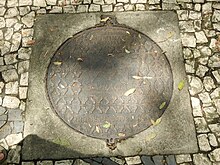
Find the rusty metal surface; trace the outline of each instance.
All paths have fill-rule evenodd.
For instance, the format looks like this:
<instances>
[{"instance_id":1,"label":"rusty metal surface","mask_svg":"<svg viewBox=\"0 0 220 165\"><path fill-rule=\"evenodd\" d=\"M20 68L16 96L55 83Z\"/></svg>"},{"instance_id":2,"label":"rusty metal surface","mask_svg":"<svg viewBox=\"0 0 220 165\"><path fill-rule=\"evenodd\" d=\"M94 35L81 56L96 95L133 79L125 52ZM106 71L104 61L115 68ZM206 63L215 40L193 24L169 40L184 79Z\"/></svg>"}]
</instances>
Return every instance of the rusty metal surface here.
<instances>
[{"instance_id":1,"label":"rusty metal surface","mask_svg":"<svg viewBox=\"0 0 220 165\"><path fill-rule=\"evenodd\" d=\"M48 68L47 79L47 87L48 97L54 110L61 119L72 128L88 136L103 139L109 139L126 138L134 135L146 129L152 124L151 120L155 120L162 116L171 99L173 88L173 81L172 72L168 61L159 46L145 35L135 30L121 26L103 26L101 27L96 27L85 30L75 35L69 39L60 47L52 58ZM165 102L165 106L160 106Z\"/></svg>"}]
</instances>

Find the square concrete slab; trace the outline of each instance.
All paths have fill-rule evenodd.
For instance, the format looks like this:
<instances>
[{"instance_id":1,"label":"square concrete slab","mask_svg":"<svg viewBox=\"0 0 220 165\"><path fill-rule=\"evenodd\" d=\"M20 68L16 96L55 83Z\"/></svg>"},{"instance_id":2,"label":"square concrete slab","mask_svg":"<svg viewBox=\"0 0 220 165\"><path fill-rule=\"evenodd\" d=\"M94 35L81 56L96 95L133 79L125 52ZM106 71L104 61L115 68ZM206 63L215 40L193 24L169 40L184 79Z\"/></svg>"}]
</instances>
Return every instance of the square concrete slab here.
<instances>
[{"instance_id":1,"label":"square concrete slab","mask_svg":"<svg viewBox=\"0 0 220 165\"><path fill-rule=\"evenodd\" d=\"M116 16L118 23L126 25L146 35L159 45L166 55L172 70L173 78L173 93L168 107L162 116L162 120L158 125L152 126L128 139L124 140L117 144L117 148L113 150L106 146L106 141L100 139L89 137L78 132L71 128L61 120L52 108L47 95L46 82L47 70L50 63L51 59L57 50L65 41L81 31L94 26L100 23L101 15L106 15L100 13L49 15L38 16L34 26L35 32L34 36L35 42L32 53L30 63L29 87L26 113L26 117L24 133L25 137L23 141L22 156L23 160L50 159L62 159L95 156L130 156L139 154L143 155L192 153L197 152L198 149L188 90L188 87L186 83L182 90L178 90L178 84L183 80L187 82L186 78L185 69L182 56L182 49L178 25L177 16L175 12L167 11L153 11L149 12L136 12L114 13L108 13L109 16Z\"/></svg>"}]
</instances>

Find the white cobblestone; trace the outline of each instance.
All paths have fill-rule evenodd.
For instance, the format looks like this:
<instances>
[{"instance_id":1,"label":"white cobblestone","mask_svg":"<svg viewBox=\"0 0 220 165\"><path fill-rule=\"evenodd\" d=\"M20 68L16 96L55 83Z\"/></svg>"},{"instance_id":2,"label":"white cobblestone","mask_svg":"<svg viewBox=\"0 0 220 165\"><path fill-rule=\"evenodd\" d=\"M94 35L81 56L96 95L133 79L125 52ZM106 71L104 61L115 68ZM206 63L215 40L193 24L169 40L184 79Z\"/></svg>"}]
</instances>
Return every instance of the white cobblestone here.
<instances>
[{"instance_id":1,"label":"white cobblestone","mask_svg":"<svg viewBox=\"0 0 220 165\"><path fill-rule=\"evenodd\" d=\"M19 21L15 18L9 18L5 20L6 26L7 27L12 27Z\"/></svg>"},{"instance_id":2,"label":"white cobblestone","mask_svg":"<svg viewBox=\"0 0 220 165\"><path fill-rule=\"evenodd\" d=\"M201 54L199 50L198 49L194 49L193 52L194 59L195 58L197 58L201 56Z\"/></svg>"},{"instance_id":3,"label":"white cobblestone","mask_svg":"<svg viewBox=\"0 0 220 165\"><path fill-rule=\"evenodd\" d=\"M216 88L210 95L210 96L212 99L216 99L219 98L220 94L219 96L220 92L220 87Z\"/></svg>"},{"instance_id":4,"label":"white cobblestone","mask_svg":"<svg viewBox=\"0 0 220 165\"><path fill-rule=\"evenodd\" d=\"M190 94L194 96L195 95L199 93L203 90L203 86L202 82L199 78L195 77L192 77L192 80L190 82Z\"/></svg>"},{"instance_id":5,"label":"white cobblestone","mask_svg":"<svg viewBox=\"0 0 220 165\"><path fill-rule=\"evenodd\" d=\"M212 54L211 49L209 47L205 46L203 46L200 50L202 56L211 56Z\"/></svg>"},{"instance_id":6,"label":"white cobblestone","mask_svg":"<svg viewBox=\"0 0 220 165\"><path fill-rule=\"evenodd\" d=\"M212 107L204 107L203 110L204 111L207 122L212 122L219 118L219 114L217 112L216 108Z\"/></svg>"},{"instance_id":7,"label":"white cobblestone","mask_svg":"<svg viewBox=\"0 0 220 165\"><path fill-rule=\"evenodd\" d=\"M190 11L189 12L189 19L196 20L197 19L201 19L202 18L201 13L202 12Z\"/></svg>"},{"instance_id":8,"label":"white cobblestone","mask_svg":"<svg viewBox=\"0 0 220 165\"><path fill-rule=\"evenodd\" d=\"M216 123L218 124L212 124L208 125L208 126L212 132L216 134L218 136L220 136L220 123Z\"/></svg>"},{"instance_id":9,"label":"white cobblestone","mask_svg":"<svg viewBox=\"0 0 220 165\"><path fill-rule=\"evenodd\" d=\"M55 165L72 165L73 164L73 160L62 160L61 161L57 161L56 160Z\"/></svg>"},{"instance_id":10,"label":"white cobblestone","mask_svg":"<svg viewBox=\"0 0 220 165\"><path fill-rule=\"evenodd\" d=\"M18 108L20 103L20 101L17 97L11 96L5 96L3 100L3 105L1 106L8 108Z\"/></svg>"},{"instance_id":11,"label":"white cobblestone","mask_svg":"<svg viewBox=\"0 0 220 165\"><path fill-rule=\"evenodd\" d=\"M77 9L77 13L89 12L88 11L88 5L79 5Z\"/></svg>"},{"instance_id":12,"label":"white cobblestone","mask_svg":"<svg viewBox=\"0 0 220 165\"><path fill-rule=\"evenodd\" d=\"M145 5L143 4L135 4L136 11L140 11L145 10Z\"/></svg>"},{"instance_id":13,"label":"white cobblestone","mask_svg":"<svg viewBox=\"0 0 220 165\"><path fill-rule=\"evenodd\" d=\"M190 47L196 47L196 39L194 35L195 34L189 33L185 33L181 34L181 37L183 46Z\"/></svg>"},{"instance_id":14,"label":"white cobblestone","mask_svg":"<svg viewBox=\"0 0 220 165\"><path fill-rule=\"evenodd\" d=\"M76 13L76 7L71 5L66 5L68 6L64 6L63 9L64 13Z\"/></svg>"},{"instance_id":15,"label":"white cobblestone","mask_svg":"<svg viewBox=\"0 0 220 165\"><path fill-rule=\"evenodd\" d=\"M31 48L20 48L18 51L18 58L21 59L25 60L30 59L31 51L32 53Z\"/></svg>"},{"instance_id":16,"label":"white cobblestone","mask_svg":"<svg viewBox=\"0 0 220 165\"><path fill-rule=\"evenodd\" d=\"M193 21L191 20L187 21L179 21L179 25L181 30L184 32L195 32L194 26L193 25Z\"/></svg>"},{"instance_id":17,"label":"white cobblestone","mask_svg":"<svg viewBox=\"0 0 220 165\"><path fill-rule=\"evenodd\" d=\"M0 82L0 93L2 93L2 91L5 85L3 82Z\"/></svg>"},{"instance_id":18,"label":"white cobblestone","mask_svg":"<svg viewBox=\"0 0 220 165\"><path fill-rule=\"evenodd\" d=\"M216 147L218 146L218 143L216 138L214 134L213 133L209 133L208 136L209 142L211 146Z\"/></svg>"},{"instance_id":19,"label":"white cobblestone","mask_svg":"<svg viewBox=\"0 0 220 165\"><path fill-rule=\"evenodd\" d=\"M14 81L16 82L10 82L5 85L5 93L8 94L17 95L18 93L18 81Z\"/></svg>"},{"instance_id":20,"label":"white cobblestone","mask_svg":"<svg viewBox=\"0 0 220 165\"><path fill-rule=\"evenodd\" d=\"M19 87L19 98L22 99L26 99L27 97L27 92L28 88L26 87Z\"/></svg>"},{"instance_id":21,"label":"white cobblestone","mask_svg":"<svg viewBox=\"0 0 220 165\"><path fill-rule=\"evenodd\" d=\"M134 9L134 4L125 4L124 7L125 11L133 11Z\"/></svg>"},{"instance_id":22,"label":"white cobblestone","mask_svg":"<svg viewBox=\"0 0 220 165\"><path fill-rule=\"evenodd\" d=\"M177 10L177 12L179 20L188 20L188 13L189 15L188 10Z\"/></svg>"},{"instance_id":23,"label":"white cobblestone","mask_svg":"<svg viewBox=\"0 0 220 165\"><path fill-rule=\"evenodd\" d=\"M217 49L216 42L218 41L214 38L212 38L210 43L209 46L213 51L216 51Z\"/></svg>"},{"instance_id":24,"label":"white cobblestone","mask_svg":"<svg viewBox=\"0 0 220 165\"><path fill-rule=\"evenodd\" d=\"M194 3L204 3L206 1L204 0L193 0Z\"/></svg>"},{"instance_id":25,"label":"white cobblestone","mask_svg":"<svg viewBox=\"0 0 220 165\"><path fill-rule=\"evenodd\" d=\"M216 53L211 57L210 58L208 64L209 67L220 67L220 53Z\"/></svg>"},{"instance_id":26,"label":"white cobblestone","mask_svg":"<svg viewBox=\"0 0 220 165\"><path fill-rule=\"evenodd\" d=\"M22 23L26 25L26 26L30 28L31 27L32 27L34 23L35 13L33 10L32 12L28 13L28 14L21 18Z\"/></svg>"},{"instance_id":27,"label":"white cobblestone","mask_svg":"<svg viewBox=\"0 0 220 165\"><path fill-rule=\"evenodd\" d=\"M129 3L129 0L117 0L117 3Z\"/></svg>"},{"instance_id":28,"label":"white cobblestone","mask_svg":"<svg viewBox=\"0 0 220 165\"><path fill-rule=\"evenodd\" d=\"M194 118L195 122L196 128L197 133L208 133L209 131L208 126L206 120L202 117L197 117L199 118Z\"/></svg>"},{"instance_id":29,"label":"white cobblestone","mask_svg":"<svg viewBox=\"0 0 220 165\"><path fill-rule=\"evenodd\" d=\"M0 7L0 16L4 16L5 12L6 12L6 8L4 7Z\"/></svg>"},{"instance_id":30,"label":"white cobblestone","mask_svg":"<svg viewBox=\"0 0 220 165\"><path fill-rule=\"evenodd\" d=\"M205 154L194 154L193 157L193 161L195 165L212 165L212 163L211 162Z\"/></svg>"},{"instance_id":31,"label":"white cobblestone","mask_svg":"<svg viewBox=\"0 0 220 165\"><path fill-rule=\"evenodd\" d=\"M119 11L117 12L121 11L125 11L124 10L123 4L119 3L120 4L116 4L114 8L114 11Z\"/></svg>"},{"instance_id":32,"label":"white cobblestone","mask_svg":"<svg viewBox=\"0 0 220 165\"><path fill-rule=\"evenodd\" d=\"M101 6L100 5L92 4L91 4L89 8L89 12L97 12L101 10Z\"/></svg>"},{"instance_id":33,"label":"white cobblestone","mask_svg":"<svg viewBox=\"0 0 220 165\"><path fill-rule=\"evenodd\" d=\"M21 29L23 26L23 24L19 23L15 23L14 27L14 31L17 32L20 30L21 30Z\"/></svg>"},{"instance_id":34,"label":"white cobblestone","mask_svg":"<svg viewBox=\"0 0 220 165\"><path fill-rule=\"evenodd\" d=\"M141 162L140 156L137 156L133 157L126 157L125 159L127 164L129 165L140 164Z\"/></svg>"},{"instance_id":35,"label":"white cobblestone","mask_svg":"<svg viewBox=\"0 0 220 165\"><path fill-rule=\"evenodd\" d=\"M80 159L76 159L73 165L89 165L91 164L87 163Z\"/></svg>"},{"instance_id":36,"label":"white cobblestone","mask_svg":"<svg viewBox=\"0 0 220 165\"><path fill-rule=\"evenodd\" d=\"M108 4L116 4L116 0L105 0L105 3Z\"/></svg>"},{"instance_id":37,"label":"white cobblestone","mask_svg":"<svg viewBox=\"0 0 220 165\"><path fill-rule=\"evenodd\" d=\"M213 16L212 17L212 21L215 22L219 22L220 20L220 10L214 10Z\"/></svg>"},{"instance_id":38,"label":"white cobblestone","mask_svg":"<svg viewBox=\"0 0 220 165\"><path fill-rule=\"evenodd\" d=\"M51 10L50 9L49 13L62 13L62 7L58 6L53 6Z\"/></svg>"},{"instance_id":39,"label":"white cobblestone","mask_svg":"<svg viewBox=\"0 0 220 165\"><path fill-rule=\"evenodd\" d=\"M11 48L11 43L7 41L4 41L4 44L2 49L1 50L2 55L6 54L7 52L8 54Z\"/></svg>"},{"instance_id":40,"label":"white cobblestone","mask_svg":"<svg viewBox=\"0 0 220 165\"><path fill-rule=\"evenodd\" d=\"M2 72L2 75L5 82L13 81L18 80L18 75L16 70L15 69L12 69Z\"/></svg>"},{"instance_id":41,"label":"white cobblestone","mask_svg":"<svg viewBox=\"0 0 220 165\"><path fill-rule=\"evenodd\" d=\"M19 6L25 6L32 5L32 0L19 0Z\"/></svg>"},{"instance_id":42,"label":"white cobblestone","mask_svg":"<svg viewBox=\"0 0 220 165\"><path fill-rule=\"evenodd\" d=\"M216 23L213 23L213 28L218 31L220 31L220 22Z\"/></svg>"},{"instance_id":43,"label":"white cobblestone","mask_svg":"<svg viewBox=\"0 0 220 165\"><path fill-rule=\"evenodd\" d=\"M93 3L96 4L103 5L104 4L104 0L93 0Z\"/></svg>"},{"instance_id":44,"label":"white cobblestone","mask_svg":"<svg viewBox=\"0 0 220 165\"><path fill-rule=\"evenodd\" d=\"M192 160L190 154L183 154L181 155L176 155L176 162L178 163L191 162Z\"/></svg>"},{"instance_id":45,"label":"white cobblestone","mask_svg":"<svg viewBox=\"0 0 220 165\"><path fill-rule=\"evenodd\" d=\"M219 82L220 84L220 74L218 70L214 71L212 73L214 77L218 84Z\"/></svg>"},{"instance_id":46,"label":"white cobblestone","mask_svg":"<svg viewBox=\"0 0 220 165\"><path fill-rule=\"evenodd\" d=\"M5 21L6 20L2 17L0 17L0 28L4 28L6 24Z\"/></svg>"},{"instance_id":47,"label":"white cobblestone","mask_svg":"<svg viewBox=\"0 0 220 165\"><path fill-rule=\"evenodd\" d=\"M196 11L201 11L201 4L195 4L194 9Z\"/></svg>"},{"instance_id":48,"label":"white cobblestone","mask_svg":"<svg viewBox=\"0 0 220 165\"><path fill-rule=\"evenodd\" d=\"M198 140L199 147L201 151L210 151L211 149L210 144L209 146L208 136L205 134L201 134L197 136Z\"/></svg>"},{"instance_id":49,"label":"white cobblestone","mask_svg":"<svg viewBox=\"0 0 220 165\"><path fill-rule=\"evenodd\" d=\"M19 12L17 8L15 7L11 8L7 8L9 9L7 10L4 17L7 18L11 18L19 15Z\"/></svg>"},{"instance_id":50,"label":"white cobblestone","mask_svg":"<svg viewBox=\"0 0 220 165\"><path fill-rule=\"evenodd\" d=\"M25 61L19 62L18 65L18 73L20 74L28 71L29 67L29 61L27 60Z\"/></svg>"},{"instance_id":51,"label":"white cobblestone","mask_svg":"<svg viewBox=\"0 0 220 165\"><path fill-rule=\"evenodd\" d=\"M196 43L207 43L208 41L207 37L206 37L204 32L202 31L198 32L195 32L196 39Z\"/></svg>"},{"instance_id":52,"label":"white cobblestone","mask_svg":"<svg viewBox=\"0 0 220 165\"><path fill-rule=\"evenodd\" d=\"M211 161L215 162L213 161L219 162L220 160L220 148L213 150L209 155L209 156L211 160Z\"/></svg>"},{"instance_id":53,"label":"white cobblestone","mask_svg":"<svg viewBox=\"0 0 220 165\"><path fill-rule=\"evenodd\" d=\"M206 3L202 5L202 13L205 14L212 13L212 3Z\"/></svg>"},{"instance_id":54,"label":"white cobblestone","mask_svg":"<svg viewBox=\"0 0 220 165\"><path fill-rule=\"evenodd\" d=\"M202 117L203 115L201 108L200 101L199 99L195 97L191 97L192 106L193 110L193 116L198 117Z\"/></svg>"},{"instance_id":55,"label":"white cobblestone","mask_svg":"<svg viewBox=\"0 0 220 165\"><path fill-rule=\"evenodd\" d=\"M18 0L7 0L7 7L14 7L18 6Z\"/></svg>"},{"instance_id":56,"label":"white cobblestone","mask_svg":"<svg viewBox=\"0 0 220 165\"><path fill-rule=\"evenodd\" d=\"M203 77L205 74L209 69L205 66L201 65L198 65L197 72L196 70L196 75L200 77Z\"/></svg>"},{"instance_id":57,"label":"white cobblestone","mask_svg":"<svg viewBox=\"0 0 220 165\"><path fill-rule=\"evenodd\" d=\"M18 50L21 43L21 34L17 32L15 33L14 33L12 37L12 41L11 52L14 52Z\"/></svg>"},{"instance_id":58,"label":"white cobblestone","mask_svg":"<svg viewBox=\"0 0 220 165\"><path fill-rule=\"evenodd\" d=\"M6 2L6 0L1 0L0 2L0 6L5 6Z\"/></svg>"},{"instance_id":59,"label":"white cobblestone","mask_svg":"<svg viewBox=\"0 0 220 165\"><path fill-rule=\"evenodd\" d=\"M193 54L191 50L192 49L187 48L183 48L183 51L184 59L192 59L193 58Z\"/></svg>"},{"instance_id":60,"label":"white cobblestone","mask_svg":"<svg viewBox=\"0 0 220 165\"><path fill-rule=\"evenodd\" d=\"M12 134L8 135L5 139L8 145L11 146L15 145L22 141L22 133L17 133L19 134Z\"/></svg>"},{"instance_id":61,"label":"white cobblestone","mask_svg":"<svg viewBox=\"0 0 220 165\"><path fill-rule=\"evenodd\" d=\"M208 92L204 92L199 94L198 95L203 104L208 104L212 102Z\"/></svg>"},{"instance_id":62,"label":"white cobblestone","mask_svg":"<svg viewBox=\"0 0 220 165\"><path fill-rule=\"evenodd\" d=\"M113 11L113 5L111 4L107 4L109 5L102 5L102 11L105 12L109 12Z\"/></svg>"},{"instance_id":63,"label":"white cobblestone","mask_svg":"<svg viewBox=\"0 0 220 165\"><path fill-rule=\"evenodd\" d=\"M46 7L47 6L45 0L33 0L33 5L39 7Z\"/></svg>"},{"instance_id":64,"label":"white cobblestone","mask_svg":"<svg viewBox=\"0 0 220 165\"><path fill-rule=\"evenodd\" d=\"M220 3L218 2L214 2L212 6L214 9L220 9Z\"/></svg>"},{"instance_id":65,"label":"white cobblestone","mask_svg":"<svg viewBox=\"0 0 220 165\"><path fill-rule=\"evenodd\" d=\"M220 116L220 99L215 99L214 102L215 107L216 105L217 112Z\"/></svg>"},{"instance_id":66,"label":"white cobblestone","mask_svg":"<svg viewBox=\"0 0 220 165\"><path fill-rule=\"evenodd\" d=\"M209 91L210 91L216 87L214 81L210 76L205 76L207 77L204 77L203 83L206 90Z\"/></svg>"},{"instance_id":67,"label":"white cobblestone","mask_svg":"<svg viewBox=\"0 0 220 165\"><path fill-rule=\"evenodd\" d=\"M151 4L159 4L160 2L160 0L149 0L148 3ZM131 0L131 3L136 3L136 0Z\"/></svg>"},{"instance_id":68,"label":"white cobblestone","mask_svg":"<svg viewBox=\"0 0 220 165\"><path fill-rule=\"evenodd\" d=\"M7 29L4 35L5 40L10 40L13 34L13 28L7 28Z\"/></svg>"},{"instance_id":69,"label":"white cobblestone","mask_svg":"<svg viewBox=\"0 0 220 165\"><path fill-rule=\"evenodd\" d=\"M57 1L58 0L46 0L47 5L56 5Z\"/></svg>"},{"instance_id":70,"label":"white cobblestone","mask_svg":"<svg viewBox=\"0 0 220 165\"><path fill-rule=\"evenodd\" d=\"M22 73L20 79L20 85L23 86L28 86L28 76L29 78L28 74L29 76L28 72L24 72L26 73Z\"/></svg>"}]
</instances>

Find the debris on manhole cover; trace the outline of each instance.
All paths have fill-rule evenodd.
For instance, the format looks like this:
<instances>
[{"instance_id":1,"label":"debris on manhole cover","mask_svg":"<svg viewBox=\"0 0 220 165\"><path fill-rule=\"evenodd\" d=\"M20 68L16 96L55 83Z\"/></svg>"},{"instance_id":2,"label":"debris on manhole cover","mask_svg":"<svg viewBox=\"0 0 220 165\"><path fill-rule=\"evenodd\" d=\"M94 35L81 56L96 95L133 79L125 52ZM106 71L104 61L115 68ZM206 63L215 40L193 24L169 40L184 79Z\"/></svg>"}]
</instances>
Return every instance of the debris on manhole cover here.
<instances>
[{"instance_id":1,"label":"debris on manhole cover","mask_svg":"<svg viewBox=\"0 0 220 165\"><path fill-rule=\"evenodd\" d=\"M92 27L76 34L61 45L52 58L47 71L47 90L49 99L54 110L61 119L72 128L88 136L106 140L112 147L117 139L125 139L134 135L148 128L155 121L160 118L169 104L173 90L173 79L170 65L165 55L161 49L157 44L144 34L124 25L108 23L110 19L106 19L107 23L102 23L98 26Z\"/></svg>"}]
</instances>

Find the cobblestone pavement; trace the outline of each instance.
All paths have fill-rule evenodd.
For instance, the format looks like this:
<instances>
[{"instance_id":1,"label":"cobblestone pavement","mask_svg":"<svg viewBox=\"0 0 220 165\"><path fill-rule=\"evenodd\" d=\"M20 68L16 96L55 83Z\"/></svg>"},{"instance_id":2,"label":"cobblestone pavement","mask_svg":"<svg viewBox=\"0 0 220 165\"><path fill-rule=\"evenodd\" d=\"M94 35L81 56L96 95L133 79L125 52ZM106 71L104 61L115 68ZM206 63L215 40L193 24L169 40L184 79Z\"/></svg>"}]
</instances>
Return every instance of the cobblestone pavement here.
<instances>
[{"instance_id":1,"label":"cobblestone pavement","mask_svg":"<svg viewBox=\"0 0 220 165\"><path fill-rule=\"evenodd\" d=\"M89 164L94 165L98 165L102 164L107 165L125 165L139 164L150 165L173 165L177 164L184 165L220 165L220 66L220 0L0 0L0 48L1 52L0 61L0 134L0 144L8 150L8 164L36 165L72 165L85 165ZM197 132L198 144L200 151L195 154L169 155L163 156L140 156L121 158L94 158L71 160L23 162L20 156L21 147L17 145L22 139L25 104L27 97L29 60L31 52L31 47L34 43L33 32L33 27L36 15L42 14L59 13L107 12L118 11L124 12L129 11L138 11L140 10L175 10L178 15L182 41L184 47L183 52L186 72L188 76L189 88L193 110L193 114Z\"/></svg>"}]
</instances>

